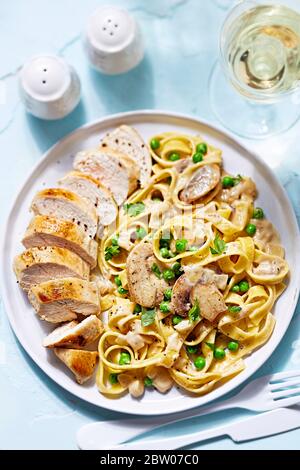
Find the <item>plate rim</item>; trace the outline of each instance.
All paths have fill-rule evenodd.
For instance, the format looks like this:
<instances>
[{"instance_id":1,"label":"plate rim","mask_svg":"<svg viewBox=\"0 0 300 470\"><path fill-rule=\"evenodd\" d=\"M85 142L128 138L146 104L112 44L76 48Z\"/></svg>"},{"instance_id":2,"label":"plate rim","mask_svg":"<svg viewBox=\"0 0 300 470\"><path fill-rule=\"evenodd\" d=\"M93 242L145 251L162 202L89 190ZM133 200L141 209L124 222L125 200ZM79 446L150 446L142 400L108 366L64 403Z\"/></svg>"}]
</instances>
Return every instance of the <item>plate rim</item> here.
<instances>
[{"instance_id":1,"label":"plate rim","mask_svg":"<svg viewBox=\"0 0 300 470\"><path fill-rule=\"evenodd\" d=\"M259 370L275 351L283 339L294 315L300 292L300 232L295 212L286 192L274 171L267 164L254 150L249 150L241 140L233 134L225 130L220 126L209 121L190 114L173 112L166 110L143 109L106 115L101 118L87 123L75 129L60 139L44 152L38 161L29 171L18 189L9 207L8 214L4 221L4 229L1 236L0 255L1 262L0 273L1 295L5 312L13 332L21 346L33 361L52 381L74 396L97 407L124 414L151 416L176 414L202 406L212 402L235 390ZM280 199L288 209L290 218L293 224L293 230L296 235L296 244L298 245L297 258L299 269L294 271L296 286L291 295L292 302L289 307L289 320L281 331L272 348L263 355L263 359L256 361L256 366L252 369L248 367L236 377L206 395L191 397L194 401L185 406L183 401L176 410L171 408L153 412L149 409L143 410L142 406L138 406L129 411L124 411L118 408L119 400L110 399L103 403L97 403L92 399L85 395L85 387L75 392L67 381L56 377L52 370L53 366L49 363L46 370L43 366L44 362L28 346L26 339L22 337L22 332L10 310L9 296L6 287L6 279L3 259L8 232L9 222L18 203L30 180L42 168L50 154L59 146L63 146L77 134L104 124L108 126L121 119L125 121L129 118L143 119L156 118L173 118L199 125L219 134L233 145L252 157L274 181L280 194ZM230 387L225 387L233 381L237 382ZM201 405L197 402L202 399Z\"/></svg>"}]
</instances>

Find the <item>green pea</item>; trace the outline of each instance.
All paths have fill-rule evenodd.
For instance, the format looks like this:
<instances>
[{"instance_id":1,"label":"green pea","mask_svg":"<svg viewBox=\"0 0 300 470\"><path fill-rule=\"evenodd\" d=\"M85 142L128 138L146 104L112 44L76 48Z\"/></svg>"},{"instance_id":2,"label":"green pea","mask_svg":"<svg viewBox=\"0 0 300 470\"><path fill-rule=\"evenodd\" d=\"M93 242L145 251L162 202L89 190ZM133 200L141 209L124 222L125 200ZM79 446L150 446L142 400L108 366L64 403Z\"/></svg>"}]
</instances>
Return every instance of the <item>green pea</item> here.
<instances>
[{"instance_id":1,"label":"green pea","mask_svg":"<svg viewBox=\"0 0 300 470\"><path fill-rule=\"evenodd\" d=\"M182 320L183 322L183 318L178 315L174 315L172 319L173 326L174 325L178 325Z\"/></svg>"},{"instance_id":2,"label":"green pea","mask_svg":"<svg viewBox=\"0 0 300 470\"><path fill-rule=\"evenodd\" d=\"M170 269L167 269L163 271L163 277L166 281L170 281L174 279L175 277L175 276L174 272Z\"/></svg>"},{"instance_id":3,"label":"green pea","mask_svg":"<svg viewBox=\"0 0 300 470\"><path fill-rule=\"evenodd\" d=\"M224 358L225 356L225 352L223 348L216 348L214 351L214 358L219 360Z\"/></svg>"},{"instance_id":4,"label":"green pea","mask_svg":"<svg viewBox=\"0 0 300 470\"><path fill-rule=\"evenodd\" d=\"M160 143L159 139L155 138L153 138L150 143L151 148L152 150L156 150L160 147Z\"/></svg>"},{"instance_id":5,"label":"green pea","mask_svg":"<svg viewBox=\"0 0 300 470\"><path fill-rule=\"evenodd\" d=\"M200 356L199 356L194 360L194 364L196 368L200 370L204 368L206 364L206 361L204 357Z\"/></svg>"},{"instance_id":6,"label":"green pea","mask_svg":"<svg viewBox=\"0 0 300 470\"><path fill-rule=\"evenodd\" d=\"M186 249L186 248L188 241L185 239L179 239L175 241L177 242L175 244L176 248L176 251L180 253L185 251Z\"/></svg>"},{"instance_id":7,"label":"green pea","mask_svg":"<svg viewBox=\"0 0 300 470\"><path fill-rule=\"evenodd\" d=\"M160 253L163 258L170 258L170 252L168 248L164 247L160 249Z\"/></svg>"},{"instance_id":8,"label":"green pea","mask_svg":"<svg viewBox=\"0 0 300 470\"><path fill-rule=\"evenodd\" d=\"M236 285L234 285L231 289L232 292L238 293L240 291L240 287L237 283Z\"/></svg>"},{"instance_id":9,"label":"green pea","mask_svg":"<svg viewBox=\"0 0 300 470\"><path fill-rule=\"evenodd\" d=\"M146 376L144 379L144 385L147 387L151 387L153 385L153 381L150 377Z\"/></svg>"},{"instance_id":10,"label":"green pea","mask_svg":"<svg viewBox=\"0 0 300 470\"><path fill-rule=\"evenodd\" d=\"M142 309L141 305L137 304L136 304L134 308L134 313L136 314L141 312L142 310Z\"/></svg>"},{"instance_id":11,"label":"green pea","mask_svg":"<svg viewBox=\"0 0 300 470\"><path fill-rule=\"evenodd\" d=\"M250 223L250 224L247 225L245 231L246 229L246 233L250 236L251 236L251 237L255 235L256 231L256 225Z\"/></svg>"},{"instance_id":12,"label":"green pea","mask_svg":"<svg viewBox=\"0 0 300 470\"><path fill-rule=\"evenodd\" d=\"M130 364L131 360L131 356L130 355L128 352L121 352L119 359L119 365L125 365Z\"/></svg>"},{"instance_id":13,"label":"green pea","mask_svg":"<svg viewBox=\"0 0 300 470\"><path fill-rule=\"evenodd\" d=\"M175 276L179 276L181 275L183 270L182 269L180 262L175 262L172 266L172 272L173 272Z\"/></svg>"},{"instance_id":14,"label":"green pea","mask_svg":"<svg viewBox=\"0 0 300 470\"><path fill-rule=\"evenodd\" d=\"M229 176L225 176L224 178L223 176L222 183L222 187L225 188L229 188L234 186L235 182L233 177Z\"/></svg>"},{"instance_id":15,"label":"green pea","mask_svg":"<svg viewBox=\"0 0 300 470\"><path fill-rule=\"evenodd\" d=\"M192 354L196 354L198 350L198 346L187 346L186 348L188 352L188 353Z\"/></svg>"},{"instance_id":16,"label":"green pea","mask_svg":"<svg viewBox=\"0 0 300 470\"><path fill-rule=\"evenodd\" d=\"M136 230L136 235L137 239L143 239L147 234L146 230L142 227L138 227Z\"/></svg>"},{"instance_id":17,"label":"green pea","mask_svg":"<svg viewBox=\"0 0 300 470\"><path fill-rule=\"evenodd\" d=\"M205 155L207 153L208 149L207 144L203 142L198 144L197 143L196 150L199 153L201 153Z\"/></svg>"},{"instance_id":18,"label":"green pea","mask_svg":"<svg viewBox=\"0 0 300 470\"><path fill-rule=\"evenodd\" d=\"M160 303L160 310L164 313L169 313L170 311L170 306L168 301L164 301Z\"/></svg>"},{"instance_id":19,"label":"green pea","mask_svg":"<svg viewBox=\"0 0 300 470\"><path fill-rule=\"evenodd\" d=\"M118 383L118 374L116 373L111 373L109 376L109 382L113 385Z\"/></svg>"},{"instance_id":20,"label":"green pea","mask_svg":"<svg viewBox=\"0 0 300 470\"><path fill-rule=\"evenodd\" d=\"M124 287L119 287L118 289L118 293L122 295L124 295L128 294L129 291L128 290L123 288Z\"/></svg>"},{"instance_id":21,"label":"green pea","mask_svg":"<svg viewBox=\"0 0 300 470\"><path fill-rule=\"evenodd\" d=\"M258 207L254 209L252 217L256 219L263 219L264 217L264 212L262 208L261 208Z\"/></svg>"},{"instance_id":22,"label":"green pea","mask_svg":"<svg viewBox=\"0 0 300 470\"><path fill-rule=\"evenodd\" d=\"M196 164L202 161L203 161L203 154L198 152L194 154L192 158L193 162L194 163Z\"/></svg>"},{"instance_id":23,"label":"green pea","mask_svg":"<svg viewBox=\"0 0 300 470\"><path fill-rule=\"evenodd\" d=\"M239 289L241 293L244 293L248 291L249 289L249 283L246 281L241 281L239 284Z\"/></svg>"},{"instance_id":24,"label":"green pea","mask_svg":"<svg viewBox=\"0 0 300 470\"><path fill-rule=\"evenodd\" d=\"M119 276L116 276L114 280L115 284L119 287L123 285L122 284L121 280Z\"/></svg>"},{"instance_id":25,"label":"green pea","mask_svg":"<svg viewBox=\"0 0 300 470\"><path fill-rule=\"evenodd\" d=\"M230 351L235 352L239 349L239 343L235 341L230 341L232 342L229 342L227 346Z\"/></svg>"},{"instance_id":26,"label":"green pea","mask_svg":"<svg viewBox=\"0 0 300 470\"><path fill-rule=\"evenodd\" d=\"M164 298L166 301L170 301L172 297L172 289L167 289L164 293Z\"/></svg>"},{"instance_id":27,"label":"green pea","mask_svg":"<svg viewBox=\"0 0 300 470\"><path fill-rule=\"evenodd\" d=\"M231 305L233 306L229 306L228 309L228 311L231 313L238 313L243 309L239 306Z\"/></svg>"},{"instance_id":28,"label":"green pea","mask_svg":"<svg viewBox=\"0 0 300 470\"><path fill-rule=\"evenodd\" d=\"M180 155L176 152L172 152L174 153L171 153L168 157L169 160L173 162L178 161L180 159Z\"/></svg>"}]
</instances>

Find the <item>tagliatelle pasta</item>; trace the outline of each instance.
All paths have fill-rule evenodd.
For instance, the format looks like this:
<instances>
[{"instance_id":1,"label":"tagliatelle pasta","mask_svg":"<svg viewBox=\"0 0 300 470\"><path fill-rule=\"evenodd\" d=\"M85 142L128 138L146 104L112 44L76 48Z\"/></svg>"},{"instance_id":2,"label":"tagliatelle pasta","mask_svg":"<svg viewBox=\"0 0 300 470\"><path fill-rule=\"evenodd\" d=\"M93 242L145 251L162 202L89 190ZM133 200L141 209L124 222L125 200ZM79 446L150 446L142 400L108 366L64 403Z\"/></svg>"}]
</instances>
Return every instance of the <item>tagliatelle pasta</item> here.
<instances>
[{"instance_id":1,"label":"tagliatelle pasta","mask_svg":"<svg viewBox=\"0 0 300 470\"><path fill-rule=\"evenodd\" d=\"M151 386L164 393L175 383L188 392L197 395L205 394L241 372L245 366L243 358L264 344L272 334L275 324L272 307L285 288L284 282L289 270L278 236L273 226L265 218L263 212L255 209L256 188L252 180L245 175L228 175L222 167L222 152L205 143L201 137L168 132L153 137L148 141L153 161L152 176L147 186L134 192L120 209L116 227L108 227L99 245L98 263L102 276L115 283L114 289L102 297L101 304L106 316L105 330L99 341L99 365L97 375L97 385L101 393L114 398L128 391L134 396L142 396L146 387ZM144 297L145 305L136 301ZM147 301L153 293L154 303ZM142 255L138 259L138 245Z\"/></svg>"}]
</instances>

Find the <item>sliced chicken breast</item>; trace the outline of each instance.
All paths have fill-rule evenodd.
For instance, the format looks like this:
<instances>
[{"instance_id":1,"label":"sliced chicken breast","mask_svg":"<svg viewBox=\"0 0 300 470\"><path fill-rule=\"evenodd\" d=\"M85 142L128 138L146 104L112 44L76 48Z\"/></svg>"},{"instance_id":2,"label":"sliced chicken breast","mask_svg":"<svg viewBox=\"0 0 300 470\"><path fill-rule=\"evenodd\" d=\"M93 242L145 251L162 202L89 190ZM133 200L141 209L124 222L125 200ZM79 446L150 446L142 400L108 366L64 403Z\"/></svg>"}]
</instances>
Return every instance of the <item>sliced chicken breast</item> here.
<instances>
[{"instance_id":1,"label":"sliced chicken breast","mask_svg":"<svg viewBox=\"0 0 300 470\"><path fill-rule=\"evenodd\" d=\"M98 352L73 349L55 348L54 351L57 357L72 371L75 376L76 380L79 384L82 384L92 377L96 366L98 354Z\"/></svg>"},{"instance_id":2,"label":"sliced chicken breast","mask_svg":"<svg viewBox=\"0 0 300 470\"><path fill-rule=\"evenodd\" d=\"M22 288L26 291L28 291L32 285L41 283L49 280L70 277L75 277L88 280L89 276L90 268L88 264L79 257L79 256L64 248L54 247L33 247L16 256L14 260L13 267L17 278Z\"/></svg>"},{"instance_id":3,"label":"sliced chicken breast","mask_svg":"<svg viewBox=\"0 0 300 470\"><path fill-rule=\"evenodd\" d=\"M137 188L139 176L139 169L134 160L130 157L114 150L105 147L105 149L93 150L82 152L76 155L74 162L74 168L95 178L110 191L118 205L122 205L126 198Z\"/></svg>"},{"instance_id":4,"label":"sliced chicken breast","mask_svg":"<svg viewBox=\"0 0 300 470\"><path fill-rule=\"evenodd\" d=\"M159 304L164 299L164 292L169 286L167 282L163 279L159 279L153 271L152 268L154 264L160 265L159 261L155 258L151 244L141 242L131 251L127 259L127 272L128 286L131 300L132 300L144 307L151 308Z\"/></svg>"},{"instance_id":5,"label":"sliced chicken breast","mask_svg":"<svg viewBox=\"0 0 300 470\"><path fill-rule=\"evenodd\" d=\"M100 301L98 291L96 284L80 279L69 277L70 278L55 279L40 283L31 287L28 293L29 300L41 319L53 323L63 322L76 319L78 314L86 316L100 313Z\"/></svg>"},{"instance_id":6,"label":"sliced chicken breast","mask_svg":"<svg viewBox=\"0 0 300 470\"><path fill-rule=\"evenodd\" d=\"M118 207L111 193L100 183L90 175L78 171L74 171L69 173L59 181L59 186L73 192L79 196L88 200L96 209L99 218L98 221L98 229L97 234L99 238L102 236L104 227L113 223L116 219L118 212Z\"/></svg>"},{"instance_id":7,"label":"sliced chicken breast","mask_svg":"<svg viewBox=\"0 0 300 470\"><path fill-rule=\"evenodd\" d=\"M32 202L31 209L36 215L45 215L73 222L82 227L89 237L94 238L97 230L97 225L98 219L95 207L91 204L71 191L60 188L50 188L38 192Z\"/></svg>"},{"instance_id":8,"label":"sliced chicken breast","mask_svg":"<svg viewBox=\"0 0 300 470\"><path fill-rule=\"evenodd\" d=\"M72 222L47 216L38 215L32 219L26 231L22 242L25 248L48 246L55 246L67 249L77 254L93 268L96 266L98 245L96 241L89 236L87 234L82 227Z\"/></svg>"},{"instance_id":9,"label":"sliced chicken breast","mask_svg":"<svg viewBox=\"0 0 300 470\"><path fill-rule=\"evenodd\" d=\"M102 140L100 147L108 147L121 152L133 158L137 164L140 170L140 179L141 187L145 187L149 183L152 167L152 161L149 149L138 132L132 127L125 125L121 125L112 132L106 135Z\"/></svg>"},{"instance_id":10,"label":"sliced chicken breast","mask_svg":"<svg viewBox=\"0 0 300 470\"><path fill-rule=\"evenodd\" d=\"M57 328L48 335L43 341L43 346L48 348L63 347L76 349L88 345L97 339L104 330L102 323L94 314L79 323L76 321L72 321Z\"/></svg>"}]
</instances>

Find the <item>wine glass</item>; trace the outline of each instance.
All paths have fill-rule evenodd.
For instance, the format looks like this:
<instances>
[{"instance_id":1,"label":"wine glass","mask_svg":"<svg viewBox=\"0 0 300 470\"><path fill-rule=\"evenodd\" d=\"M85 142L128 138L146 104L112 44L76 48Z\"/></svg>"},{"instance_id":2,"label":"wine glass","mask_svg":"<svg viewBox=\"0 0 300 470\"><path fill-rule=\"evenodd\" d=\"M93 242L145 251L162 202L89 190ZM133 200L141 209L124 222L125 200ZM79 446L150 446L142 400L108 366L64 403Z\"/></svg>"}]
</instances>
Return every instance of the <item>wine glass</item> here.
<instances>
[{"instance_id":1,"label":"wine glass","mask_svg":"<svg viewBox=\"0 0 300 470\"><path fill-rule=\"evenodd\" d=\"M232 7L234 3L235 3L239 0L214 0L214 2L218 7L223 9L225 10Z\"/></svg>"},{"instance_id":2,"label":"wine glass","mask_svg":"<svg viewBox=\"0 0 300 470\"><path fill-rule=\"evenodd\" d=\"M224 126L239 135L250 138L263 138L279 133L288 129L299 119L300 111L300 0L245 0L234 7L229 13L223 25L220 38L220 60L214 68L210 78L210 99L213 111Z\"/></svg>"}]
</instances>

